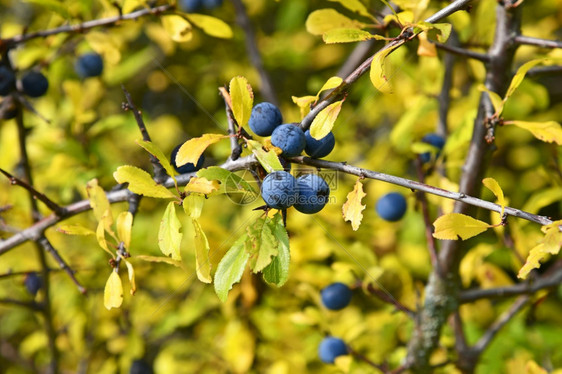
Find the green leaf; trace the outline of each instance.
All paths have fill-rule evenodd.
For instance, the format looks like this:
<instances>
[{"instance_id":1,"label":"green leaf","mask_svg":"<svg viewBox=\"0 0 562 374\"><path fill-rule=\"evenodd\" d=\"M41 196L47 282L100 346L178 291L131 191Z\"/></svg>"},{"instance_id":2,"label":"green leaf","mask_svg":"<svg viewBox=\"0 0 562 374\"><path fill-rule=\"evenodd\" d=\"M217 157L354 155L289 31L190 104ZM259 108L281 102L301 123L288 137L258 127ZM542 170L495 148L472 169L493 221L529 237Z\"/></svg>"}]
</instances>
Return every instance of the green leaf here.
<instances>
[{"instance_id":1,"label":"green leaf","mask_svg":"<svg viewBox=\"0 0 562 374\"><path fill-rule=\"evenodd\" d=\"M202 136L197 138L193 138L185 142L179 149L176 156L176 165L180 167L188 163L193 163L191 164L196 165L201 155L205 150L209 146L219 141L219 140L229 137L221 134L205 134Z\"/></svg>"},{"instance_id":2,"label":"green leaf","mask_svg":"<svg viewBox=\"0 0 562 374\"><path fill-rule=\"evenodd\" d=\"M249 148L256 157L265 170L269 173L276 171L285 170L281 164L277 155L273 149L268 151L264 150L262 145L259 141L248 140L247 143Z\"/></svg>"},{"instance_id":3,"label":"green leaf","mask_svg":"<svg viewBox=\"0 0 562 374\"><path fill-rule=\"evenodd\" d=\"M251 225L247 227L248 239L246 242L246 249L250 255L250 267L254 273L258 273L271 263L273 257L278 256L278 242L276 237L274 236L273 231L275 224L272 220L265 218L260 218Z\"/></svg>"},{"instance_id":4,"label":"green leaf","mask_svg":"<svg viewBox=\"0 0 562 374\"><path fill-rule=\"evenodd\" d=\"M523 80L527 72L532 68L537 65L546 61L546 59L538 59L529 61L521 66L519 68L514 76L506 93L504 100L507 100L516 90Z\"/></svg>"},{"instance_id":5,"label":"green leaf","mask_svg":"<svg viewBox=\"0 0 562 374\"><path fill-rule=\"evenodd\" d=\"M236 174L217 166L212 166L207 168L199 170L196 176L205 178L209 180L218 180L221 184L221 192L225 193L229 192L240 191L245 191L256 195L255 189L244 179Z\"/></svg>"},{"instance_id":6,"label":"green leaf","mask_svg":"<svg viewBox=\"0 0 562 374\"><path fill-rule=\"evenodd\" d=\"M321 9L312 12L308 17L305 24L308 32L314 35L321 35L328 31L335 29L347 28L360 29L364 28L367 25L349 18L332 9Z\"/></svg>"},{"instance_id":7,"label":"green leaf","mask_svg":"<svg viewBox=\"0 0 562 374\"><path fill-rule=\"evenodd\" d=\"M194 227L195 235L194 239L196 259L196 272L199 280L205 283L212 283L211 270L211 265L209 255L210 248L209 245L208 240L200 224L197 219L191 219Z\"/></svg>"},{"instance_id":8,"label":"green leaf","mask_svg":"<svg viewBox=\"0 0 562 374\"><path fill-rule=\"evenodd\" d=\"M273 234L278 242L278 255L274 257L269 265L263 269L263 277L266 282L273 284L278 287L281 287L287 281L289 273L290 259L289 237L283 223L281 214L277 214L273 219Z\"/></svg>"},{"instance_id":9,"label":"green leaf","mask_svg":"<svg viewBox=\"0 0 562 374\"><path fill-rule=\"evenodd\" d=\"M174 202L170 202L167 207L162 218L158 235L158 244L160 249L164 255L169 256L175 260L181 260L181 256L180 249L182 237L181 228L181 223L177 217Z\"/></svg>"},{"instance_id":10,"label":"green leaf","mask_svg":"<svg viewBox=\"0 0 562 374\"><path fill-rule=\"evenodd\" d=\"M131 192L149 197L160 198L178 198L175 194L162 185L156 183L147 172L139 168L132 166L126 165L118 168L113 175L115 180L119 183L127 183L129 184L128 188Z\"/></svg>"},{"instance_id":11,"label":"green leaf","mask_svg":"<svg viewBox=\"0 0 562 374\"><path fill-rule=\"evenodd\" d=\"M392 51L402 45L404 42L403 40L390 47L383 50L379 50L375 55L373 59L371 64L370 75L370 79L374 87L378 90L383 93L392 93L392 88L389 82L390 77L387 65L386 58Z\"/></svg>"},{"instance_id":12,"label":"green leaf","mask_svg":"<svg viewBox=\"0 0 562 374\"><path fill-rule=\"evenodd\" d=\"M323 138L329 134L333 127L341 109L343 102L343 100L332 103L321 111L314 119L310 127L310 134L313 138L318 140Z\"/></svg>"},{"instance_id":13,"label":"green leaf","mask_svg":"<svg viewBox=\"0 0 562 374\"><path fill-rule=\"evenodd\" d=\"M250 256L246 250L244 244L247 238L247 235L242 235L226 253L218 264L214 279L214 286L216 294L222 302L226 301L228 293L234 284L239 282L243 274L245 267Z\"/></svg>"},{"instance_id":14,"label":"green leaf","mask_svg":"<svg viewBox=\"0 0 562 374\"><path fill-rule=\"evenodd\" d=\"M435 238L443 240L456 240L460 239L465 240L486 231L489 227L487 223L459 213L449 213L438 218L434 223L435 231L433 235Z\"/></svg>"},{"instance_id":15,"label":"green leaf","mask_svg":"<svg viewBox=\"0 0 562 374\"><path fill-rule=\"evenodd\" d=\"M371 39L382 39L383 37L375 35L363 30L353 29L347 29L341 28L327 31L323 35L323 40L326 44L345 43L370 40Z\"/></svg>"},{"instance_id":16,"label":"green leaf","mask_svg":"<svg viewBox=\"0 0 562 374\"><path fill-rule=\"evenodd\" d=\"M250 118L253 104L253 99L254 97L252 89L246 78L241 76L233 78L230 82L229 89L231 100L233 114L239 126L242 127L246 126Z\"/></svg>"},{"instance_id":17,"label":"green leaf","mask_svg":"<svg viewBox=\"0 0 562 374\"><path fill-rule=\"evenodd\" d=\"M196 14L190 13L185 16L197 27L203 30L207 34L211 36L224 39L228 39L232 38L233 34L231 27L226 23L220 19L215 17L210 16L201 14Z\"/></svg>"},{"instance_id":18,"label":"green leaf","mask_svg":"<svg viewBox=\"0 0 562 374\"><path fill-rule=\"evenodd\" d=\"M553 143L560 145L562 145L562 127L557 121L539 122L511 121L506 121L503 125L514 125L518 127L529 131L538 139L544 142Z\"/></svg>"},{"instance_id":19,"label":"green leaf","mask_svg":"<svg viewBox=\"0 0 562 374\"><path fill-rule=\"evenodd\" d=\"M193 219L198 219L201 215L202 209L204 204L205 198L204 196L196 194L190 194L184 198L183 203L183 208L186 214L187 214Z\"/></svg>"},{"instance_id":20,"label":"green leaf","mask_svg":"<svg viewBox=\"0 0 562 374\"><path fill-rule=\"evenodd\" d=\"M92 230L83 226L76 224L64 224L57 227L56 230L64 234L69 235L79 235L84 236L91 235L95 235L95 232Z\"/></svg>"},{"instance_id":21,"label":"green leaf","mask_svg":"<svg viewBox=\"0 0 562 374\"><path fill-rule=\"evenodd\" d=\"M137 140L136 143L143 148L148 152L154 156L158 160L169 176L171 176L177 187L177 182L175 176L177 173L163 152L153 143L149 141Z\"/></svg>"}]
</instances>

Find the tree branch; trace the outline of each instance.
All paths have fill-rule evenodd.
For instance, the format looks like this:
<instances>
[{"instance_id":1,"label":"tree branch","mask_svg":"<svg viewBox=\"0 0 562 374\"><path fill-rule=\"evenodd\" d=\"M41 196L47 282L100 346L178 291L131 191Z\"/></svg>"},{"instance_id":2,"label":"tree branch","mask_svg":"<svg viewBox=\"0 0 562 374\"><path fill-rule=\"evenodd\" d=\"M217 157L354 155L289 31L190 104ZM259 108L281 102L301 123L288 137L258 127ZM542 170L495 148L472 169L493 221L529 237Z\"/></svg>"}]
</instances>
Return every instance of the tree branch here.
<instances>
[{"instance_id":1,"label":"tree branch","mask_svg":"<svg viewBox=\"0 0 562 374\"><path fill-rule=\"evenodd\" d=\"M84 294L87 292L86 288L82 286L75 276L75 272L65 261L60 255L57 250L53 247L49 240L45 236L41 236L37 241L43 248L47 252L53 257L63 271L65 271L72 280L77 287L80 293ZM51 271L49 268L49 272Z\"/></svg>"},{"instance_id":2,"label":"tree branch","mask_svg":"<svg viewBox=\"0 0 562 374\"><path fill-rule=\"evenodd\" d=\"M562 41L558 40L554 40L544 39L532 37L522 35L518 35L514 37L514 42L521 45L528 45L535 46L543 48L562 48Z\"/></svg>"},{"instance_id":3,"label":"tree branch","mask_svg":"<svg viewBox=\"0 0 562 374\"><path fill-rule=\"evenodd\" d=\"M463 48L449 45L441 43L433 43L435 46L437 48L455 55L466 57L478 60L485 63L489 61L490 57L486 54L473 51Z\"/></svg>"}]
</instances>

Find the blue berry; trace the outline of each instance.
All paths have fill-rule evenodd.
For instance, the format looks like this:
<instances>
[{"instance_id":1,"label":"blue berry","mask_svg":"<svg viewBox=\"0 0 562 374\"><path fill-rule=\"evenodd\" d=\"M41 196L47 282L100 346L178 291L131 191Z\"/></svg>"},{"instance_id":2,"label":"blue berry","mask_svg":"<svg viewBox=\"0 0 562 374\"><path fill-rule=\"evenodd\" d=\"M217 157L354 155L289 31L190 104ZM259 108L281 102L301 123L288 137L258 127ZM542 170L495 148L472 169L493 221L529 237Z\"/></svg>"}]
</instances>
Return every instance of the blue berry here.
<instances>
[{"instance_id":1,"label":"blue berry","mask_svg":"<svg viewBox=\"0 0 562 374\"><path fill-rule=\"evenodd\" d=\"M253 106L249 122L249 126L254 133L260 136L270 136L276 127L282 124L282 115L279 109L275 105L268 102L263 102Z\"/></svg>"},{"instance_id":2,"label":"blue berry","mask_svg":"<svg viewBox=\"0 0 562 374\"><path fill-rule=\"evenodd\" d=\"M326 363L333 364L337 356L348 355L348 349L344 341L338 338L332 337L325 337L321 342L318 349L319 356L322 361Z\"/></svg>"},{"instance_id":3,"label":"blue berry","mask_svg":"<svg viewBox=\"0 0 562 374\"><path fill-rule=\"evenodd\" d=\"M291 157L300 155L304 149L306 144L306 138L301 128L295 125L289 124L284 124L277 127L273 132L271 138L271 143L282 150L285 157Z\"/></svg>"},{"instance_id":4,"label":"blue berry","mask_svg":"<svg viewBox=\"0 0 562 374\"><path fill-rule=\"evenodd\" d=\"M378 200L376 204L376 210L380 217L387 221L395 222L399 220L403 217L405 213L407 208L407 204L405 198L401 194L394 192L385 195Z\"/></svg>"},{"instance_id":5,"label":"blue berry","mask_svg":"<svg viewBox=\"0 0 562 374\"><path fill-rule=\"evenodd\" d=\"M47 92L49 85L47 78L40 72L31 71L24 75L21 81L24 93L29 96L34 98L42 96Z\"/></svg>"},{"instance_id":6,"label":"blue berry","mask_svg":"<svg viewBox=\"0 0 562 374\"><path fill-rule=\"evenodd\" d=\"M306 142L305 151L310 157L315 158L321 158L327 156L333 149L335 145L335 138L332 132L331 132L322 139L318 140L312 137L308 129L305 133Z\"/></svg>"},{"instance_id":7,"label":"blue berry","mask_svg":"<svg viewBox=\"0 0 562 374\"><path fill-rule=\"evenodd\" d=\"M81 55L76 62L75 69L78 75L83 78L92 77L98 76L102 74L103 68L103 62L102 58L99 54L95 53L86 53L88 54Z\"/></svg>"},{"instance_id":8,"label":"blue berry","mask_svg":"<svg viewBox=\"0 0 562 374\"><path fill-rule=\"evenodd\" d=\"M15 89L15 82L16 80L13 71L4 66L0 66L0 96L6 96Z\"/></svg>"},{"instance_id":9,"label":"blue berry","mask_svg":"<svg viewBox=\"0 0 562 374\"><path fill-rule=\"evenodd\" d=\"M429 144L432 145L438 149L436 156L437 157L438 157L445 143L445 139L441 136L437 134L433 133L432 133L425 135L421 140L421 141ZM426 163L430 161L431 159L431 154L430 152L427 152L420 154L420 158L422 162L422 163Z\"/></svg>"},{"instance_id":10,"label":"blue berry","mask_svg":"<svg viewBox=\"0 0 562 374\"><path fill-rule=\"evenodd\" d=\"M183 174L193 172L198 170L202 168L205 158L203 154L200 157L196 165L192 163L188 163L178 167L176 163L176 156L180 148L183 144L184 143L182 143L177 146L174 149L171 154L171 163L174 168L178 173Z\"/></svg>"},{"instance_id":11,"label":"blue berry","mask_svg":"<svg viewBox=\"0 0 562 374\"><path fill-rule=\"evenodd\" d=\"M331 310L340 310L346 307L350 302L352 296L352 292L350 288L346 285L339 282L335 282L324 288L321 292L321 297L323 305L327 308Z\"/></svg>"},{"instance_id":12,"label":"blue berry","mask_svg":"<svg viewBox=\"0 0 562 374\"><path fill-rule=\"evenodd\" d=\"M266 176L262 182L261 191L262 198L269 207L277 209L286 209L293 205L298 198L297 183L296 179L289 173L285 171L274 171Z\"/></svg>"},{"instance_id":13,"label":"blue berry","mask_svg":"<svg viewBox=\"0 0 562 374\"><path fill-rule=\"evenodd\" d=\"M31 272L26 275L24 282L25 286L27 290L31 295L35 296L43 284L41 277L36 273L35 272Z\"/></svg>"},{"instance_id":14,"label":"blue berry","mask_svg":"<svg viewBox=\"0 0 562 374\"><path fill-rule=\"evenodd\" d=\"M190 13L199 11L203 5L203 1L201 0L181 0L177 3L179 7L182 11Z\"/></svg>"},{"instance_id":15,"label":"blue berry","mask_svg":"<svg viewBox=\"0 0 562 374\"><path fill-rule=\"evenodd\" d=\"M153 374L153 370L151 366L143 360L139 360L137 359L132 362L130 369L129 374Z\"/></svg>"},{"instance_id":16,"label":"blue berry","mask_svg":"<svg viewBox=\"0 0 562 374\"><path fill-rule=\"evenodd\" d=\"M297 182L298 198L294 206L300 212L307 214L313 214L319 212L325 206L329 199L330 189L325 180L316 174L306 174L298 177Z\"/></svg>"},{"instance_id":17,"label":"blue berry","mask_svg":"<svg viewBox=\"0 0 562 374\"><path fill-rule=\"evenodd\" d=\"M223 0L203 0L203 7L210 10L213 9L217 8L221 6L223 2Z\"/></svg>"}]
</instances>

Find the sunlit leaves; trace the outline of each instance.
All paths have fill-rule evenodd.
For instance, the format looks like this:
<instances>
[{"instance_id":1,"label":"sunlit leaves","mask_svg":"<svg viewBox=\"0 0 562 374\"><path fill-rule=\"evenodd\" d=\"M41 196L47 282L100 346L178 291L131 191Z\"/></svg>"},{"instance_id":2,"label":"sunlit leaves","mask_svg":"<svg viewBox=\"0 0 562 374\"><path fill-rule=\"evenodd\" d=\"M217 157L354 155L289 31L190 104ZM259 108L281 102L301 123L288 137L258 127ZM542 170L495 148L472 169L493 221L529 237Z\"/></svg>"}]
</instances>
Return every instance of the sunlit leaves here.
<instances>
[{"instance_id":1,"label":"sunlit leaves","mask_svg":"<svg viewBox=\"0 0 562 374\"><path fill-rule=\"evenodd\" d=\"M110 205L104 190L98 185L97 179L93 179L87 183L86 188L87 192L94 215L98 221L103 221L106 229L110 230L110 228L113 222Z\"/></svg>"},{"instance_id":2,"label":"sunlit leaves","mask_svg":"<svg viewBox=\"0 0 562 374\"><path fill-rule=\"evenodd\" d=\"M289 275L290 257L289 238L286 230L283 224L281 215L277 214L273 219L272 232L278 243L277 250L278 254L274 257L269 265L263 269L263 277L265 281L278 287L284 285L287 280Z\"/></svg>"},{"instance_id":3,"label":"sunlit leaves","mask_svg":"<svg viewBox=\"0 0 562 374\"><path fill-rule=\"evenodd\" d=\"M123 299L123 289L121 280L118 273L114 271L112 271L106 283L104 290L104 306L109 310L113 308L118 308L121 306Z\"/></svg>"},{"instance_id":4,"label":"sunlit leaves","mask_svg":"<svg viewBox=\"0 0 562 374\"><path fill-rule=\"evenodd\" d=\"M496 180L492 178L485 178L482 182L487 188L493 192L496 197L498 201L498 203L501 207L501 211L500 215L503 216L503 215L505 208L506 203L503 191Z\"/></svg>"},{"instance_id":5,"label":"sunlit leaves","mask_svg":"<svg viewBox=\"0 0 562 374\"><path fill-rule=\"evenodd\" d=\"M133 220L133 216L129 211L124 211L118 215L116 224L117 226L117 231L118 237L123 243L125 248L128 249L130 248L131 232Z\"/></svg>"},{"instance_id":6,"label":"sunlit leaves","mask_svg":"<svg viewBox=\"0 0 562 374\"><path fill-rule=\"evenodd\" d=\"M167 15L161 17L161 21L164 28L171 38L173 40L177 42L189 42L192 38L192 27L190 23L183 17L178 15Z\"/></svg>"},{"instance_id":7,"label":"sunlit leaves","mask_svg":"<svg viewBox=\"0 0 562 374\"><path fill-rule=\"evenodd\" d=\"M183 208L185 212L190 218L194 219L198 219L201 215L201 214L205 199L206 198L202 196L197 194L190 194L183 199Z\"/></svg>"},{"instance_id":8,"label":"sunlit leaves","mask_svg":"<svg viewBox=\"0 0 562 374\"><path fill-rule=\"evenodd\" d=\"M390 71L387 65L387 57L393 50L397 48L405 42L401 41L394 44L390 47L378 51L373 58L371 65L370 74L370 79L374 87L378 90L383 93L392 93L392 88L389 82L390 78Z\"/></svg>"},{"instance_id":9,"label":"sunlit leaves","mask_svg":"<svg viewBox=\"0 0 562 374\"><path fill-rule=\"evenodd\" d=\"M328 79L320 89L315 96L306 96L300 97L292 96L292 101L300 107L301 111L301 116L304 117L308 112L311 105L316 103L319 99L322 92L327 90L331 90L337 88L342 84L343 80L342 78L335 76Z\"/></svg>"},{"instance_id":10,"label":"sunlit leaves","mask_svg":"<svg viewBox=\"0 0 562 374\"><path fill-rule=\"evenodd\" d=\"M126 165L117 168L113 175L115 180L119 183L128 183L128 188L131 192L149 197L160 198L176 198L176 195L165 187L159 184L157 184L147 172L134 166Z\"/></svg>"},{"instance_id":11,"label":"sunlit leaves","mask_svg":"<svg viewBox=\"0 0 562 374\"><path fill-rule=\"evenodd\" d=\"M153 143L149 141L137 140L136 143L143 148L148 152L154 156L160 163L167 173L167 174L173 178L175 183L177 183L174 177L177 173L163 152Z\"/></svg>"},{"instance_id":12,"label":"sunlit leaves","mask_svg":"<svg viewBox=\"0 0 562 374\"><path fill-rule=\"evenodd\" d=\"M435 231L433 235L435 238L443 240L456 240L460 239L465 240L477 235L487 230L490 226L485 222L481 221L466 215L458 213L449 213L438 218L434 223Z\"/></svg>"},{"instance_id":13,"label":"sunlit leaves","mask_svg":"<svg viewBox=\"0 0 562 374\"><path fill-rule=\"evenodd\" d=\"M95 235L95 232L90 229L80 225L74 224L64 224L59 226L58 226L56 230L62 233L69 235L79 235L84 236L91 235Z\"/></svg>"},{"instance_id":14,"label":"sunlit leaves","mask_svg":"<svg viewBox=\"0 0 562 374\"><path fill-rule=\"evenodd\" d=\"M498 94L494 92L489 90L488 90L483 84L478 87L480 91L485 92L487 93L494 108L496 116L500 116L503 111L503 109L505 102Z\"/></svg>"},{"instance_id":15,"label":"sunlit leaves","mask_svg":"<svg viewBox=\"0 0 562 374\"><path fill-rule=\"evenodd\" d=\"M358 14L362 16L374 19L372 15L365 6L360 0L329 0L329 1L341 3L340 4L349 10Z\"/></svg>"},{"instance_id":16,"label":"sunlit leaves","mask_svg":"<svg viewBox=\"0 0 562 374\"><path fill-rule=\"evenodd\" d=\"M526 130L530 132L538 139L544 142L553 143L560 145L562 145L562 127L557 121L539 122L513 121L506 121L503 125L513 125Z\"/></svg>"},{"instance_id":17,"label":"sunlit leaves","mask_svg":"<svg viewBox=\"0 0 562 374\"><path fill-rule=\"evenodd\" d=\"M283 167L280 162L277 153L273 149L266 151L260 142L250 140L246 142L248 143L249 148L256 157L264 169L269 173L276 171L283 170Z\"/></svg>"},{"instance_id":18,"label":"sunlit leaves","mask_svg":"<svg viewBox=\"0 0 562 374\"><path fill-rule=\"evenodd\" d=\"M240 127L246 126L250 117L253 105L253 99L254 97L252 89L245 77L234 77L230 82L229 89L233 115Z\"/></svg>"},{"instance_id":19,"label":"sunlit leaves","mask_svg":"<svg viewBox=\"0 0 562 374\"><path fill-rule=\"evenodd\" d=\"M311 12L306 21L306 28L308 32L314 35L321 35L328 31L335 29L346 28L362 29L366 25L361 22L351 19L332 9L322 9Z\"/></svg>"},{"instance_id":20,"label":"sunlit leaves","mask_svg":"<svg viewBox=\"0 0 562 374\"><path fill-rule=\"evenodd\" d=\"M224 39L228 39L232 38L233 34L232 30L229 25L220 19L207 15L190 13L186 16L192 24L201 29L207 34L211 36Z\"/></svg>"},{"instance_id":21,"label":"sunlit leaves","mask_svg":"<svg viewBox=\"0 0 562 374\"><path fill-rule=\"evenodd\" d=\"M255 189L245 180L241 177L229 171L217 166L212 166L207 168L199 170L197 173L197 177L205 178L208 180L212 180L220 182L220 192L226 193L230 192L239 191L247 192L253 195L257 194L256 193Z\"/></svg>"},{"instance_id":22,"label":"sunlit leaves","mask_svg":"<svg viewBox=\"0 0 562 374\"><path fill-rule=\"evenodd\" d=\"M323 138L330 133L341 110L343 102L343 100L340 100L329 105L321 111L314 119L310 127L310 135L314 138L319 140Z\"/></svg>"},{"instance_id":23,"label":"sunlit leaves","mask_svg":"<svg viewBox=\"0 0 562 374\"><path fill-rule=\"evenodd\" d=\"M206 178L192 177L187 184L183 190L187 193L198 193L207 195L213 192L218 190L220 185L218 181L214 180L207 180Z\"/></svg>"},{"instance_id":24,"label":"sunlit leaves","mask_svg":"<svg viewBox=\"0 0 562 374\"><path fill-rule=\"evenodd\" d=\"M203 136L191 139L185 142L179 149L176 156L176 165L180 167L188 163L196 165L201 155L209 145L213 144L223 139L229 137L221 134L204 134Z\"/></svg>"},{"instance_id":25,"label":"sunlit leaves","mask_svg":"<svg viewBox=\"0 0 562 374\"><path fill-rule=\"evenodd\" d=\"M372 39L383 39L385 38L378 35L375 35L363 30L355 29L340 28L327 31L323 35L323 40L326 44L345 43L364 41Z\"/></svg>"},{"instance_id":26,"label":"sunlit leaves","mask_svg":"<svg viewBox=\"0 0 562 374\"><path fill-rule=\"evenodd\" d=\"M180 247L183 234L181 231L181 223L177 217L174 202L170 202L167 207L160 223L160 227L158 237L158 245L163 254L170 257L175 260L181 260Z\"/></svg>"},{"instance_id":27,"label":"sunlit leaves","mask_svg":"<svg viewBox=\"0 0 562 374\"><path fill-rule=\"evenodd\" d=\"M277 256L278 252L277 248L278 244L277 239L273 233L271 221L266 218L260 218L251 225L247 227L248 240L246 242L246 248L251 257L250 258L250 267L253 271L255 273L262 271L265 267L271 263L272 257Z\"/></svg>"},{"instance_id":28,"label":"sunlit leaves","mask_svg":"<svg viewBox=\"0 0 562 374\"><path fill-rule=\"evenodd\" d=\"M125 264L127 268L129 281L131 286L130 293L132 295L134 295L136 291L136 285L134 268L132 264L125 259L121 259Z\"/></svg>"},{"instance_id":29,"label":"sunlit leaves","mask_svg":"<svg viewBox=\"0 0 562 374\"><path fill-rule=\"evenodd\" d=\"M531 249L525 263L521 268L518 273L517 277L521 279L526 279L529 273L534 269L540 267L540 261L544 259L544 258L548 256L548 252L544 251L544 245L545 244L541 243L535 247Z\"/></svg>"},{"instance_id":30,"label":"sunlit leaves","mask_svg":"<svg viewBox=\"0 0 562 374\"><path fill-rule=\"evenodd\" d=\"M546 60L542 59L533 60L529 61L521 66L519 68L516 73L512 79L505 96L505 100L512 96L512 95L519 86L523 80L528 71L535 66L546 61Z\"/></svg>"},{"instance_id":31,"label":"sunlit leaves","mask_svg":"<svg viewBox=\"0 0 562 374\"><path fill-rule=\"evenodd\" d=\"M343 204L342 209L343 217L345 221L350 221L353 229L355 232L359 227L363 217L362 211L366 208L366 205L362 205L361 200L367 195L363 191L363 185L360 180L357 180L352 191L348 193L346 202Z\"/></svg>"},{"instance_id":32,"label":"sunlit leaves","mask_svg":"<svg viewBox=\"0 0 562 374\"><path fill-rule=\"evenodd\" d=\"M210 248L209 245L208 240L198 220L192 219L195 235L194 240L196 259L196 273L200 281L206 283L212 283L211 272L211 265L209 255Z\"/></svg>"},{"instance_id":33,"label":"sunlit leaves","mask_svg":"<svg viewBox=\"0 0 562 374\"><path fill-rule=\"evenodd\" d=\"M232 285L239 282L241 278L250 255L245 249L245 242L248 236L244 235L237 240L227 252L218 264L214 279L214 287L217 295L221 301L225 302L229 291L232 287Z\"/></svg>"}]
</instances>

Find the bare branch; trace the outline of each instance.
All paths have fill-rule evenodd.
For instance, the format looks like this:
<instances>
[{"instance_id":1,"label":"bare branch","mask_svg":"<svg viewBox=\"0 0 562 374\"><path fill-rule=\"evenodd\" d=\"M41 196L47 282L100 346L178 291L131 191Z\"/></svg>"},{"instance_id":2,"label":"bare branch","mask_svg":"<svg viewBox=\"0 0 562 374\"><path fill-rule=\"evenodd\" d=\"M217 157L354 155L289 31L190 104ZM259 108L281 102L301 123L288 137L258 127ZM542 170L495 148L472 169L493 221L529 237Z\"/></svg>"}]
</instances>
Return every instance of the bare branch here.
<instances>
[{"instance_id":1,"label":"bare branch","mask_svg":"<svg viewBox=\"0 0 562 374\"><path fill-rule=\"evenodd\" d=\"M80 292L80 293L84 294L87 292L86 288L82 286L75 276L75 272L65 261L60 255L57 250L53 247L49 240L44 236L43 236L36 241L43 247L43 249L51 255L59 265L62 270L65 271L75 284ZM49 273L52 270L48 269Z\"/></svg>"},{"instance_id":2,"label":"bare branch","mask_svg":"<svg viewBox=\"0 0 562 374\"><path fill-rule=\"evenodd\" d=\"M230 160L237 160L240 156L242 152L242 148L236 136L237 132L237 127L239 127L229 104L229 100L227 98L227 93L223 91L223 87L219 91L225 103L225 110L227 118L228 124L228 132L230 136L231 151Z\"/></svg>"},{"instance_id":3,"label":"bare branch","mask_svg":"<svg viewBox=\"0 0 562 374\"><path fill-rule=\"evenodd\" d=\"M522 45L528 45L535 46L543 48L562 48L562 41L558 40L554 40L544 39L532 37L522 35L518 35L514 37L515 43Z\"/></svg>"},{"instance_id":4,"label":"bare branch","mask_svg":"<svg viewBox=\"0 0 562 374\"><path fill-rule=\"evenodd\" d=\"M453 54L474 59L487 63L491 58L486 54L473 51L463 48L441 43L433 43L435 46L437 48Z\"/></svg>"},{"instance_id":5,"label":"bare branch","mask_svg":"<svg viewBox=\"0 0 562 374\"><path fill-rule=\"evenodd\" d=\"M370 293L376 296L383 301L394 306L398 310L403 312L410 317L414 318L416 313L412 310L396 300L395 298L391 297L385 292L379 289L375 288L372 284L368 284L367 289Z\"/></svg>"}]
</instances>

